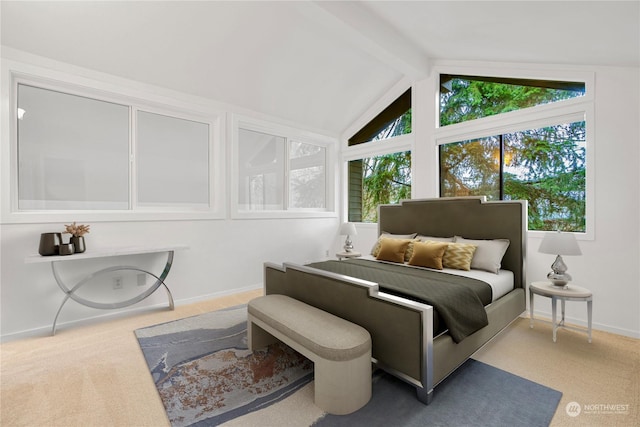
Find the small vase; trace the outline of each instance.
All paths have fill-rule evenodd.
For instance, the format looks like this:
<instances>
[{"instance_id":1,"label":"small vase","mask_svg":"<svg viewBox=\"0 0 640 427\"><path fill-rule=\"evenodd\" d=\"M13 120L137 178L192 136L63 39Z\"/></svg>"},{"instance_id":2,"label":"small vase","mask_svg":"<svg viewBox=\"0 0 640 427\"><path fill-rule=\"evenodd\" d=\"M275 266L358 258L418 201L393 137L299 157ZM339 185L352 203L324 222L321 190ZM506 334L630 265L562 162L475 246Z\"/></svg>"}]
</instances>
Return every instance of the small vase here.
<instances>
[{"instance_id":1,"label":"small vase","mask_svg":"<svg viewBox=\"0 0 640 427\"><path fill-rule=\"evenodd\" d=\"M73 243L62 243L59 247L59 255L61 255L61 256L74 254L74 247Z\"/></svg>"},{"instance_id":2,"label":"small vase","mask_svg":"<svg viewBox=\"0 0 640 427\"><path fill-rule=\"evenodd\" d=\"M42 233L41 235L39 247L39 254L43 256L50 256L59 254L59 247L62 243L62 238L61 233Z\"/></svg>"},{"instance_id":3,"label":"small vase","mask_svg":"<svg viewBox=\"0 0 640 427\"><path fill-rule=\"evenodd\" d=\"M86 248L84 238L83 236L72 236L69 243L73 243L74 247L74 253L81 253L85 252Z\"/></svg>"}]
</instances>

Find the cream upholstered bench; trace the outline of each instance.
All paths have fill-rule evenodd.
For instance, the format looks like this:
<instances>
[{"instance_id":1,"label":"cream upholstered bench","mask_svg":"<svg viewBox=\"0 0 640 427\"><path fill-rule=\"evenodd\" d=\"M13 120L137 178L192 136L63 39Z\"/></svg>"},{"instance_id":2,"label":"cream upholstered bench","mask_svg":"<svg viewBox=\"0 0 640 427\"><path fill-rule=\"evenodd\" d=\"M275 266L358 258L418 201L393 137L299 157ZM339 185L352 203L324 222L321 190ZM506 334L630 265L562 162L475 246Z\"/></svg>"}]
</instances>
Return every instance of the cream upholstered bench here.
<instances>
[{"instance_id":1,"label":"cream upholstered bench","mask_svg":"<svg viewBox=\"0 0 640 427\"><path fill-rule=\"evenodd\" d=\"M371 338L369 332L362 327L289 297L282 295L273 294L252 299L248 305L248 340L251 351L262 348L279 340L314 362L315 404L328 413L339 415L349 414L361 408L371 399Z\"/></svg>"}]
</instances>

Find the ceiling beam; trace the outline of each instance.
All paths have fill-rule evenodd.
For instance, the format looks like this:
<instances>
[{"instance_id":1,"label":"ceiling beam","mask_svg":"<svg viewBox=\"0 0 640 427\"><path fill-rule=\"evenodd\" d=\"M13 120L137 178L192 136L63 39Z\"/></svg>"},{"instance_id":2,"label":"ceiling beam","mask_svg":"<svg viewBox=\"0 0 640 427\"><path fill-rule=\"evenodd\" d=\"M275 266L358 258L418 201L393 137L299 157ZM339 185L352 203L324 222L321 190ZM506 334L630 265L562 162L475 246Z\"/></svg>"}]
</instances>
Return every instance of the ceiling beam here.
<instances>
[{"instance_id":1,"label":"ceiling beam","mask_svg":"<svg viewBox=\"0 0 640 427\"><path fill-rule=\"evenodd\" d=\"M412 80L419 80L429 75L429 59L415 44L405 37L393 26L359 2L351 1L340 2L328 1L313 1L303 3L306 7L301 8L307 17L312 18L324 25L328 31L341 35L347 42L352 44L396 70Z\"/></svg>"}]
</instances>

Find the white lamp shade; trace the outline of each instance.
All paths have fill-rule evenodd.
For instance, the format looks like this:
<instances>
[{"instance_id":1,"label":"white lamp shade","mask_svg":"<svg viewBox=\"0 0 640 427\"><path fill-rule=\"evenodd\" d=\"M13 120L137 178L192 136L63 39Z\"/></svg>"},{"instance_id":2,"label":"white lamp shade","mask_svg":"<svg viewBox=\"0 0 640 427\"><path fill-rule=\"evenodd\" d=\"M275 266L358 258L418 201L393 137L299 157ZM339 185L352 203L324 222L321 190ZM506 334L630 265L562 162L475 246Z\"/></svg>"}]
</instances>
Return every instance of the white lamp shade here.
<instances>
[{"instance_id":1,"label":"white lamp shade","mask_svg":"<svg viewBox=\"0 0 640 427\"><path fill-rule=\"evenodd\" d=\"M582 254L577 241L573 233L563 233L559 232L551 232L545 234L539 248L539 252L543 253L559 255L580 255Z\"/></svg>"},{"instance_id":2,"label":"white lamp shade","mask_svg":"<svg viewBox=\"0 0 640 427\"><path fill-rule=\"evenodd\" d=\"M355 225L352 223L346 222L341 224L340 229L340 235L357 235L357 231Z\"/></svg>"}]
</instances>

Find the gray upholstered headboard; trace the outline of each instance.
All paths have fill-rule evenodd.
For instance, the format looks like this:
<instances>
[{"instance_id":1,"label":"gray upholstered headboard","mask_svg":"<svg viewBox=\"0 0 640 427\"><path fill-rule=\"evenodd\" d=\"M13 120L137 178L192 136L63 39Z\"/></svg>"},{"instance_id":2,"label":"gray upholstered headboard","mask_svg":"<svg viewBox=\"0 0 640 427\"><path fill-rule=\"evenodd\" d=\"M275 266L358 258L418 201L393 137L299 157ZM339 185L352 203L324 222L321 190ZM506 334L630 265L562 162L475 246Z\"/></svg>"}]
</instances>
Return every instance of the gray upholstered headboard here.
<instances>
[{"instance_id":1,"label":"gray upholstered headboard","mask_svg":"<svg viewBox=\"0 0 640 427\"><path fill-rule=\"evenodd\" d=\"M463 197L461 198L445 198L405 200L395 205L380 205L378 209L378 233L405 234L416 233L429 236L440 237L460 236L470 239L508 239L510 243L502 262L502 268L514 272L515 286L525 288L525 267L527 220L527 201L485 201L485 197Z\"/></svg>"}]
</instances>

